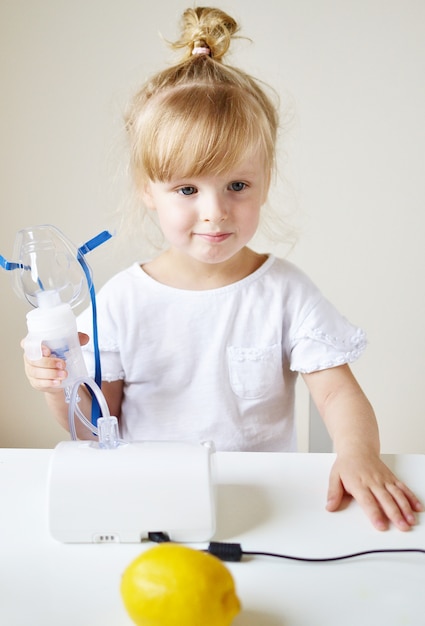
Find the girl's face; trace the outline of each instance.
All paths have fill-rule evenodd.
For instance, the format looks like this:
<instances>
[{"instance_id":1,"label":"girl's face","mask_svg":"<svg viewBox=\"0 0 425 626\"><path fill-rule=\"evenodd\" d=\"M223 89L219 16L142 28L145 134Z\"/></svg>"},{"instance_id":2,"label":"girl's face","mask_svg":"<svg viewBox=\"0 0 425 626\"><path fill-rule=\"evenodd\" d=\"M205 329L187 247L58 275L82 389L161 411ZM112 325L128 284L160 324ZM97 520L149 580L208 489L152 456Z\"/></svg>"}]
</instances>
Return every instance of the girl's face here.
<instances>
[{"instance_id":1,"label":"girl's face","mask_svg":"<svg viewBox=\"0 0 425 626\"><path fill-rule=\"evenodd\" d=\"M200 262L211 264L225 262L238 253L252 238L257 230L261 207L264 203L267 195L269 180L264 171L263 159L254 156L244 160L230 170L220 175L208 175L169 180L165 182L157 182L149 181L143 194L144 203L151 209L157 212L160 226L167 241L174 250L187 255Z\"/></svg>"}]
</instances>

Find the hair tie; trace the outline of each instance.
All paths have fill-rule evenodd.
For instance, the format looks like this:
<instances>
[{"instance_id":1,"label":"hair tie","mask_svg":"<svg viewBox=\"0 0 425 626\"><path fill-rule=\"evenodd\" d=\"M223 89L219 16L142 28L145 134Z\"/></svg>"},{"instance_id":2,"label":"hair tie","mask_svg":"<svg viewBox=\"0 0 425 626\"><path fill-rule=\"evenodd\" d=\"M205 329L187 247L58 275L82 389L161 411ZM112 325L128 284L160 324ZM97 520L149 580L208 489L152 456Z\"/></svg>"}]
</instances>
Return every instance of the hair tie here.
<instances>
[{"instance_id":1,"label":"hair tie","mask_svg":"<svg viewBox=\"0 0 425 626\"><path fill-rule=\"evenodd\" d=\"M192 51L192 55L200 55L204 54L207 55L211 55L211 51L209 47L203 46L196 46L198 47L194 47Z\"/></svg>"}]
</instances>

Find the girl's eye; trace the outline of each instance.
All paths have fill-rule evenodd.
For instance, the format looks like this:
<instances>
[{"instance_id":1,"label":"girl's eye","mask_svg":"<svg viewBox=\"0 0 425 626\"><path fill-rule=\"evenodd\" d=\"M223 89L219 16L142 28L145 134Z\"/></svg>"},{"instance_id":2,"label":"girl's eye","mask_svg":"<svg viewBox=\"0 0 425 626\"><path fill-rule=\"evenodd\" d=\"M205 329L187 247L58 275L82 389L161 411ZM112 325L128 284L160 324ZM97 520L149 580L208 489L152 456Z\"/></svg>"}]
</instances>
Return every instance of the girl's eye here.
<instances>
[{"instance_id":1,"label":"girl's eye","mask_svg":"<svg viewBox=\"0 0 425 626\"><path fill-rule=\"evenodd\" d=\"M238 192L244 190L246 187L246 183L240 182L241 181L238 181L231 183L230 186L229 186L232 191L234 191Z\"/></svg>"},{"instance_id":2,"label":"girl's eye","mask_svg":"<svg viewBox=\"0 0 425 626\"><path fill-rule=\"evenodd\" d=\"M193 194L196 193L196 188L192 186L186 186L178 189L178 193L188 196Z\"/></svg>"}]
</instances>

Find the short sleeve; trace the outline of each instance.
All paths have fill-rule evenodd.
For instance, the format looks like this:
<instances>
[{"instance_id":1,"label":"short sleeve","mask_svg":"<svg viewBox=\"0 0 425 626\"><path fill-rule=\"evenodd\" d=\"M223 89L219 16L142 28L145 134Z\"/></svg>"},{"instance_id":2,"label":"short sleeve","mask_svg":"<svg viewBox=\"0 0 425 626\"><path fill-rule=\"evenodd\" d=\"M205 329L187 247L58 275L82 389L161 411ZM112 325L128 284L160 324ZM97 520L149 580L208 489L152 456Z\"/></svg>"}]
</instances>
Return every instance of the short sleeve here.
<instances>
[{"instance_id":1,"label":"short sleeve","mask_svg":"<svg viewBox=\"0 0 425 626\"><path fill-rule=\"evenodd\" d=\"M308 373L354 362L363 352L367 344L366 336L363 330L353 325L335 309L333 305L324 298L321 298L304 320L291 339L290 370L302 373Z\"/></svg>"},{"instance_id":2,"label":"short sleeve","mask_svg":"<svg viewBox=\"0 0 425 626\"><path fill-rule=\"evenodd\" d=\"M119 351L118 342L116 338L117 332L114 324L101 306L98 309L98 317L99 347L101 363L102 377L102 381L111 382L124 379L124 372ZM89 335L90 340L86 345L82 347L83 354L89 376L95 378L95 369L94 346L92 339L93 332L91 307L89 307L78 316L77 321L78 330Z\"/></svg>"}]
</instances>

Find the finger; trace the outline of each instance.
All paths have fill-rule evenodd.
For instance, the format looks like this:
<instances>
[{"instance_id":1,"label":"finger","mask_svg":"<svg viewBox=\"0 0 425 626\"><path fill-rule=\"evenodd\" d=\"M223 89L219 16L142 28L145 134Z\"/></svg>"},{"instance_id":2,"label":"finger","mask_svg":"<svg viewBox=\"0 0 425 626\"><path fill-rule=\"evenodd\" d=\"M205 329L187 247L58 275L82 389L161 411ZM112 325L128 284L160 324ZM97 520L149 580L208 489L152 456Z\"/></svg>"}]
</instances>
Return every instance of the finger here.
<instances>
[{"instance_id":1,"label":"finger","mask_svg":"<svg viewBox=\"0 0 425 626\"><path fill-rule=\"evenodd\" d=\"M387 491L390 495L393 501L394 502L390 502L391 511L393 511L397 520L399 515L410 525L415 525L417 521L415 513L417 510L418 503L421 504L414 494L404 484L397 480L395 483L391 482L385 485ZM395 522L397 526L399 523Z\"/></svg>"},{"instance_id":2,"label":"finger","mask_svg":"<svg viewBox=\"0 0 425 626\"><path fill-rule=\"evenodd\" d=\"M31 385L35 390L44 392L54 390L61 390L62 388L63 379L51 379L53 380L45 379L37 379L28 378Z\"/></svg>"},{"instance_id":3,"label":"finger","mask_svg":"<svg viewBox=\"0 0 425 626\"><path fill-rule=\"evenodd\" d=\"M41 345L42 356L50 356L51 352L49 348L46 345L42 344ZM24 338L23 338L20 343L21 348L24 350L24 354L25 352L25 343L26 339Z\"/></svg>"},{"instance_id":4,"label":"finger","mask_svg":"<svg viewBox=\"0 0 425 626\"><path fill-rule=\"evenodd\" d=\"M42 369L59 370L66 370L66 364L64 360L56 357L51 357L49 352L46 356L42 356L39 360L30 360L24 353L24 364L26 369L32 368L35 370Z\"/></svg>"},{"instance_id":5,"label":"finger","mask_svg":"<svg viewBox=\"0 0 425 626\"><path fill-rule=\"evenodd\" d=\"M36 389L41 390L45 390L51 386L56 387L60 386L63 381L67 376L67 372L65 368L65 363L61 360L49 358L44 358L35 363L27 360L25 360L25 372L32 386Z\"/></svg>"},{"instance_id":6,"label":"finger","mask_svg":"<svg viewBox=\"0 0 425 626\"><path fill-rule=\"evenodd\" d=\"M78 332L80 344L82 346L86 345L89 341L90 339L89 335L86 334L81 332Z\"/></svg>"},{"instance_id":7,"label":"finger","mask_svg":"<svg viewBox=\"0 0 425 626\"><path fill-rule=\"evenodd\" d=\"M28 373L32 378L39 379L43 379L52 380L57 378L62 379L66 378L68 372L62 367L46 367L36 366L29 364L27 368Z\"/></svg>"},{"instance_id":8,"label":"finger","mask_svg":"<svg viewBox=\"0 0 425 626\"><path fill-rule=\"evenodd\" d=\"M366 515L377 530L384 531L388 529L389 525L389 521L388 517L381 507L379 501L371 491L367 488L363 488L357 493L352 493L353 496L364 511Z\"/></svg>"},{"instance_id":9,"label":"finger","mask_svg":"<svg viewBox=\"0 0 425 626\"><path fill-rule=\"evenodd\" d=\"M344 496L345 490L339 476L339 473L333 470L332 469L329 479L329 484L328 488L326 509L329 511L336 511L341 505Z\"/></svg>"},{"instance_id":10,"label":"finger","mask_svg":"<svg viewBox=\"0 0 425 626\"><path fill-rule=\"evenodd\" d=\"M399 530L406 531L410 529L412 524L415 522L415 518L411 521L408 520L399 505L399 501L405 508L406 512L410 509L410 517L413 513L410 506L406 498L404 498L404 503L399 489L397 495L398 500L396 499L394 485L387 485L378 489L374 490L374 495L388 521L394 524ZM394 493L392 494L389 489L391 489Z\"/></svg>"},{"instance_id":11,"label":"finger","mask_svg":"<svg viewBox=\"0 0 425 626\"><path fill-rule=\"evenodd\" d=\"M395 484L403 493L408 500L412 509L418 512L424 512L424 507L421 501L417 497L402 481L396 480Z\"/></svg>"}]
</instances>

